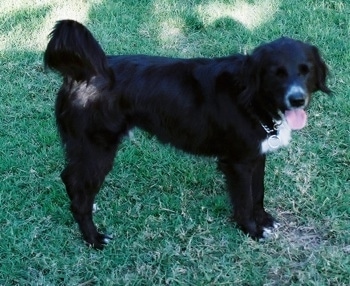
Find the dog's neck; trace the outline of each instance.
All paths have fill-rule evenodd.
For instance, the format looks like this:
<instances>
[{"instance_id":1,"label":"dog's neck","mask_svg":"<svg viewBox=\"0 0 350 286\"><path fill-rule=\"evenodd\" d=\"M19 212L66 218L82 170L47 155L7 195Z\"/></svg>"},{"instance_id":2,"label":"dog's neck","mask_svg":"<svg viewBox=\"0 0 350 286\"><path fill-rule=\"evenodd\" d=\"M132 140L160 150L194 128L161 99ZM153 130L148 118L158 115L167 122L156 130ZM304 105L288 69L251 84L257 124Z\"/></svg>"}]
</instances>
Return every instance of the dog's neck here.
<instances>
[{"instance_id":1,"label":"dog's neck","mask_svg":"<svg viewBox=\"0 0 350 286\"><path fill-rule=\"evenodd\" d=\"M260 153L264 154L275 151L280 148L288 145L291 138L291 130L286 121L282 113L278 111L274 114L261 107L262 106L258 104L259 108L252 108L253 113L252 114L256 122L260 125L261 129L265 131L265 135L262 139L260 146Z\"/></svg>"},{"instance_id":2,"label":"dog's neck","mask_svg":"<svg viewBox=\"0 0 350 286\"><path fill-rule=\"evenodd\" d=\"M266 131L267 135L268 136L277 135L278 131L279 128L283 121L281 120L272 119L270 123L269 121L269 124L265 124L264 122L260 121L260 124L265 131Z\"/></svg>"},{"instance_id":3,"label":"dog's neck","mask_svg":"<svg viewBox=\"0 0 350 286\"><path fill-rule=\"evenodd\" d=\"M257 104L252 106L252 114L257 122L261 125L268 135L272 135L276 134L278 127L281 123L283 121L283 117L279 111L277 111L274 113L272 113L266 109L261 107L261 104Z\"/></svg>"},{"instance_id":4,"label":"dog's neck","mask_svg":"<svg viewBox=\"0 0 350 286\"><path fill-rule=\"evenodd\" d=\"M257 119L261 127L265 132L265 137L261 142L260 149L262 154L273 152L282 147L288 145L291 138L291 129L285 119L281 112L277 112L276 115L265 112L260 112L257 114L258 118Z\"/></svg>"},{"instance_id":5,"label":"dog's neck","mask_svg":"<svg viewBox=\"0 0 350 286\"><path fill-rule=\"evenodd\" d=\"M261 123L262 128L264 129L266 133L266 138L261 141L260 150L262 154L275 151L281 147L286 146L288 145L291 138L291 129L285 119L282 120L276 123L273 129L268 128L270 127L265 128L267 127Z\"/></svg>"}]
</instances>

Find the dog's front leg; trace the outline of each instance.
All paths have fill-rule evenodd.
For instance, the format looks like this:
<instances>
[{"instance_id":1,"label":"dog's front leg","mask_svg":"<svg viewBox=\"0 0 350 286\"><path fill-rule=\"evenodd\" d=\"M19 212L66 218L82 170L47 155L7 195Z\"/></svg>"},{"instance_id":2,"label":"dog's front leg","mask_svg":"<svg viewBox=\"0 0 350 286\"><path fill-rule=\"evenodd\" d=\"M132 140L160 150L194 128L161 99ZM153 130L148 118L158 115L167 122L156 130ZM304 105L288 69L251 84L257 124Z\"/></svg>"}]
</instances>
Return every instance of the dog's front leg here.
<instances>
[{"instance_id":1,"label":"dog's front leg","mask_svg":"<svg viewBox=\"0 0 350 286\"><path fill-rule=\"evenodd\" d=\"M272 228L277 228L278 224L271 214L265 211L264 204L264 182L265 168L266 156L264 155L257 160L253 173L252 182L252 191L253 205L254 217L259 229L263 229L263 236L267 236L269 232L270 232Z\"/></svg>"},{"instance_id":2,"label":"dog's front leg","mask_svg":"<svg viewBox=\"0 0 350 286\"><path fill-rule=\"evenodd\" d=\"M227 188L234 210L234 219L238 225L242 230L253 238L258 239L263 237L263 228L257 223L255 213L255 206L256 202L254 196L256 194L253 190L254 185L252 182L254 173L258 164L259 160L254 160L242 162L237 162L227 159L220 159L218 164L220 170L224 173L226 180Z\"/></svg>"}]
</instances>

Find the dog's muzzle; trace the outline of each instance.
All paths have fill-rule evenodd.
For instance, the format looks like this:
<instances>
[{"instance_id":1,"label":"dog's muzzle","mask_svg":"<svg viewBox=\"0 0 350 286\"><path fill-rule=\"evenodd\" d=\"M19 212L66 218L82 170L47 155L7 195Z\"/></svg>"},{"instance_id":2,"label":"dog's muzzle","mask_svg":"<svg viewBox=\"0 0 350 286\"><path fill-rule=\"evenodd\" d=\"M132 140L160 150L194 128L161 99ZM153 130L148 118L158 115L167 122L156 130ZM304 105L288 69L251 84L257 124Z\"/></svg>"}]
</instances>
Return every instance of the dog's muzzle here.
<instances>
[{"instance_id":1,"label":"dog's muzzle","mask_svg":"<svg viewBox=\"0 0 350 286\"><path fill-rule=\"evenodd\" d=\"M295 92L297 93L290 94L287 98L287 104L292 108L301 108L305 106L306 104L306 94L301 92Z\"/></svg>"},{"instance_id":2,"label":"dog's muzzle","mask_svg":"<svg viewBox=\"0 0 350 286\"><path fill-rule=\"evenodd\" d=\"M301 86L297 85L292 85L287 92L285 97L286 105L288 108L289 109L300 108L304 108L307 104L308 95L306 91Z\"/></svg>"}]
</instances>

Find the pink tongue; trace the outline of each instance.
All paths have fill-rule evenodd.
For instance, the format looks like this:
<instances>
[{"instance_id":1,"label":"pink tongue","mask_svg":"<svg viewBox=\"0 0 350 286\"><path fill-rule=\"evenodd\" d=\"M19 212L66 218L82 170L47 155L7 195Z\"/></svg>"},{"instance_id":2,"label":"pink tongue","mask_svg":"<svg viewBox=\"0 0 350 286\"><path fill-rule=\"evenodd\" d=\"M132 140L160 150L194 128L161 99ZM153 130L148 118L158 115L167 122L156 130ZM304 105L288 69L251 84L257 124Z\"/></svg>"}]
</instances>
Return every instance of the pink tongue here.
<instances>
[{"instance_id":1,"label":"pink tongue","mask_svg":"<svg viewBox=\"0 0 350 286\"><path fill-rule=\"evenodd\" d=\"M307 120L307 116L306 112L302 109L295 109L291 110L287 110L285 113L285 117L287 121L288 124L292 130L296 130L301 129L306 126Z\"/></svg>"}]
</instances>

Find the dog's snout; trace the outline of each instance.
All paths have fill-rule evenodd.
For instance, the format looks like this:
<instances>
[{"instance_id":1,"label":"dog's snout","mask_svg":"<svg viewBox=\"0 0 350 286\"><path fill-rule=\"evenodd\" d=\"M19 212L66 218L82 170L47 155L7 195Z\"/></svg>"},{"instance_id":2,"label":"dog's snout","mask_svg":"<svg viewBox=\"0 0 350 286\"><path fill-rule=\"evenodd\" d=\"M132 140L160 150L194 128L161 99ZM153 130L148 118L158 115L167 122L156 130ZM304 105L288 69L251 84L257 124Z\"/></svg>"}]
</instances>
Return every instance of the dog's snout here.
<instances>
[{"instance_id":1,"label":"dog's snout","mask_svg":"<svg viewBox=\"0 0 350 286\"><path fill-rule=\"evenodd\" d=\"M304 93L293 93L292 95L291 93L287 99L289 103L290 106L294 108L298 108L304 106L306 101Z\"/></svg>"},{"instance_id":2,"label":"dog's snout","mask_svg":"<svg viewBox=\"0 0 350 286\"><path fill-rule=\"evenodd\" d=\"M297 108L304 107L306 104L307 99L307 95L304 89L298 86L292 86L287 93L286 97L287 105L291 108Z\"/></svg>"}]
</instances>

